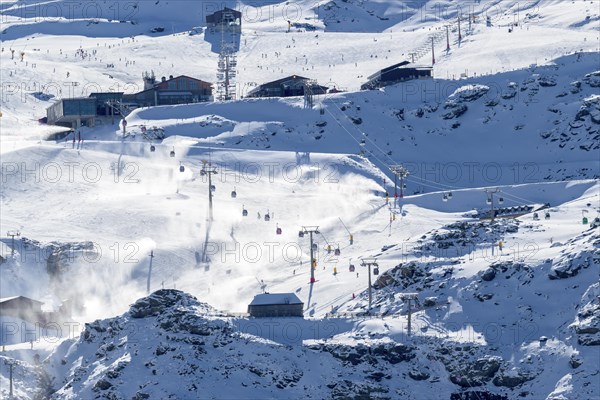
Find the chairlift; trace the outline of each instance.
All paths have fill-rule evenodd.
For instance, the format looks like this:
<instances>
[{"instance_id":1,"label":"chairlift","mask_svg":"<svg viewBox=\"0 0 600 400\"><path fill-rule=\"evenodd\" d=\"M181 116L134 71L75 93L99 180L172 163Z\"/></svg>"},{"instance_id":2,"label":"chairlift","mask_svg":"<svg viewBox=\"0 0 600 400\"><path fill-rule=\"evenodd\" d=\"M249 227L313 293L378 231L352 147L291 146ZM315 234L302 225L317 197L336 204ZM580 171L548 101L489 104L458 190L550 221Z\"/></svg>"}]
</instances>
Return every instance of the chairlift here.
<instances>
[{"instance_id":1,"label":"chairlift","mask_svg":"<svg viewBox=\"0 0 600 400\"><path fill-rule=\"evenodd\" d=\"M500 204L503 204L504 202L503 196L502 198L501 196L498 200L499 205Z\"/></svg>"},{"instance_id":2,"label":"chairlift","mask_svg":"<svg viewBox=\"0 0 600 400\"><path fill-rule=\"evenodd\" d=\"M179 171L183 173L185 171L185 167L181 164L179 168Z\"/></svg>"},{"instance_id":3,"label":"chairlift","mask_svg":"<svg viewBox=\"0 0 600 400\"><path fill-rule=\"evenodd\" d=\"M351 264L349 266L349 272L355 272L355 266Z\"/></svg>"},{"instance_id":4,"label":"chairlift","mask_svg":"<svg viewBox=\"0 0 600 400\"><path fill-rule=\"evenodd\" d=\"M170 157L175 157L175 153L174 148L173 146L173 150L170 151Z\"/></svg>"},{"instance_id":5,"label":"chairlift","mask_svg":"<svg viewBox=\"0 0 600 400\"><path fill-rule=\"evenodd\" d=\"M276 234L279 235L283 234L282 233L282 229L281 228L277 226L276 230Z\"/></svg>"},{"instance_id":6,"label":"chairlift","mask_svg":"<svg viewBox=\"0 0 600 400\"><path fill-rule=\"evenodd\" d=\"M379 275L379 269L378 267L374 267L373 272L374 275Z\"/></svg>"},{"instance_id":7,"label":"chairlift","mask_svg":"<svg viewBox=\"0 0 600 400\"><path fill-rule=\"evenodd\" d=\"M210 189L213 193L214 191L215 193L216 187L215 185L211 185L210 188Z\"/></svg>"},{"instance_id":8,"label":"chairlift","mask_svg":"<svg viewBox=\"0 0 600 400\"><path fill-rule=\"evenodd\" d=\"M298 236L301 238L305 237L304 236L304 232L303 231L299 231Z\"/></svg>"},{"instance_id":9,"label":"chairlift","mask_svg":"<svg viewBox=\"0 0 600 400\"><path fill-rule=\"evenodd\" d=\"M341 251L340 251L339 247L335 249L334 254L335 256L339 256L341 255Z\"/></svg>"},{"instance_id":10,"label":"chairlift","mask_svg":"<svg viewBox=\"0 0 600 400\"><path fill-rule=\"evenodd\" d=\"M536 212L534 213L533 214L533 219L535 220L539 220L539 216L537 212Z\"/></svg>"},{"instance_id":11,"label":"chairlift","mask_svg":"<svg viewBox=\"0 0 600 400\"><path fill-rule=\"evenodd\" d=\"M155 145L151 145L150 147L150 151L153 152L155 152L156 148L155 149Z\"/></svg>"},{"instance_id":12,"label":"chairlift","mask_svg":"<svg viewBox=\"0 0 600 400\"><path fill-rule=\"evenodd\" d=\"M243 205L243 209L242 214L244 217L248 216L248 212L244 207Z\"/></svg>"},{"instance_id":13,"label":"chairlift","mask_svg":"<svg viewBox=\"0 0 600 400\"><path fill-rule=\"evenodd\" d=\"M442 200L445 202L449 201L448 200L448 196L445 194L444 193Z\"/></svg>"},{"instance_id":14,"label":"chairlift","mask_svg":"<svg viewBox=\"0 0 600 400\"><path fill-rule=\"evenodd\" d=\"M488 205L492 204L492 202L491 198L488 197L486 200L486 204L488 204Z\"/></svg>"},{"instance_id":15,"label":"chairlift","mask_svg":"<svg viewBox=\"0 0 600 400\"><path fill-rule=\"evenodd\" d=\"M547 210L545 214L545 218L546 220L550 219L551 215L550 217L550 212L548 211Z\"/></svg>"},{"instance_id":16,"label":"chairlift","mask_svg":"<svg viewBox=\"0 0 600 400\"><path fill-rule=\"evenodd\" d=\"M450 191L447 195L447 197L448 199L452 199L453 196L451 192Z\"/></svg>"},{"instance_id":17,"label":"chairlift","mask_svg":"<svg viewBox=\"0 0 600 400\"><path fill-rule=\"evenodd\" d=\"M268 213L264 215L264 221L268 221L266 222L270 221L270 216Z\"/></svg>"},{"instance_id":18,"label":"chairlift","mask_svg":"<svg viewBox=\"0 0 600 400\"><path fill-rule=\"evenodd\" d=\"M315 243L313 243L312 248L314 250L318 250L318 245Z\"/></svg>"},{"instance_id":19,"label":"chairlift","mask_svg":"<svg viewBox=\"0 0 600 400\"><path fill-rule=\"evenodd\" d=\"M237 196L236 188L234 186L234 190L231 193L231 198L236 198Z\"/></svg>"}]
</instances>

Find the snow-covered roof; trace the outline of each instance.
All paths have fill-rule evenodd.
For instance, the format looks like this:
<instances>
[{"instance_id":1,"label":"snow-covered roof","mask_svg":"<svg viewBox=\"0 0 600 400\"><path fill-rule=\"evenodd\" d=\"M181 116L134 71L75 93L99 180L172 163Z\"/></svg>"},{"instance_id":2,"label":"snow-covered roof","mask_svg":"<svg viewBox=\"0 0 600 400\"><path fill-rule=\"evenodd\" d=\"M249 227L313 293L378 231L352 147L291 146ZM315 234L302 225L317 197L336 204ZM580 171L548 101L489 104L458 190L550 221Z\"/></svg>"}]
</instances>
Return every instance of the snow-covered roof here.
<instances>
[{"instance_id":1,"label":"snow-covered roof","mask_svg":"<svg viewBox=\"0 0 600 400\"><path fill-rule=\"evenodd\" d=\"M294 293L266 293L262 294L256 295L250 304L251 306L262 305L276 305L299 304L304 304Z\"/></svg>"},{"instance_id":2,"label":"snow-covered roof","mask_svg":"<svg viewBox=\"0 0 600 400\"><path fill-rule=\"evenodd\" d=\"M43 304L43 302L36 300L23 296L14 296L10 297L0 298L0 303L1 303L13 300L18 298L22 298L30 301L38 303Z\"/></svg>"}]
</instances>

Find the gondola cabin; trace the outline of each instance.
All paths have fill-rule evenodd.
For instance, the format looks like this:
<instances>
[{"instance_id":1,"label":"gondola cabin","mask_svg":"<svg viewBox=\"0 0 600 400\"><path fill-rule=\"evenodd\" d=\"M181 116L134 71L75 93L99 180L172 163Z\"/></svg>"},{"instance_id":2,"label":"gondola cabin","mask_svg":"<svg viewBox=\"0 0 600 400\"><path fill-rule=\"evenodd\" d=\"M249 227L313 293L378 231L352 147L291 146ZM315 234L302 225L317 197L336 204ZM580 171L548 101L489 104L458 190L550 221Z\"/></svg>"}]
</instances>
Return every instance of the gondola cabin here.
<instances>
[{"instance_id":1,"label":"gondola cabin","mask_svg":"<svg viewBox=\"0 0 600 400\"><path fill-rule=\"evenodd\" d=\"M265 214L264 219L264 220L268 222L269 220L270 222L270 216L269 214Z\"/></svg>"},{"instance_id":2,"label":"gondola cabin","mask_svg":"<svg viewBox=\"0 0 600 400\"><path fill-rule=\"evenodd\" d=\"M156 149L154 145L151 145L150 147L150 151L153 152L155 152Z\"/></svg>"},{"instance_id":3,"label":"gondola cabin","mask_svg":"<svg viewBox=\"0 0 600 400\"><path fill-rule=\"evenodd\" d=\"M378 267L374 267L373 272L374 275L379 275L379 269Z\"/></svg>"}]
</instances>

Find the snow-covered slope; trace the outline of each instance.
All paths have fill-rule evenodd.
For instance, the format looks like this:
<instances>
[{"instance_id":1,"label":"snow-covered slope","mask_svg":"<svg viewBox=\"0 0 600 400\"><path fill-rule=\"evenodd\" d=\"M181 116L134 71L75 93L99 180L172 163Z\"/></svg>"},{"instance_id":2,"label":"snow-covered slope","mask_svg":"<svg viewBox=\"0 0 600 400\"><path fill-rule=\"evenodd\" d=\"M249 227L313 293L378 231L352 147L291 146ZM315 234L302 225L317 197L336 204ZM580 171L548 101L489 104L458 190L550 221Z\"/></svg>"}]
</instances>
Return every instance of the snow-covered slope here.
<instances>
[{"instance_id":1,"label":"snow-covered slope","mask_svg":"<svg viewBox=\"0 0 600 400\"><path fill-rule=\"evenodd\" d=\"M415 1L328 1L226 3L244 12L238 57L238 99L256 84L296 73L348 92L317 96L314 109L304 109L302 98L243 100L139 109L129 115L126 138L117 124L82 129L83 143L46 140L61 128L38 124L47 106L60 97L85 96L94 91L139 91L143 72L153 70L160 76L184 74L214 82L218 56L212 51L220 38L209 34L187 35L216 5L201 1L87 2L21 0L0 2L2 83L0 130L0 232L20 230L15 246L9 236L0 238L0 297L25 295L57 308L66 298L73 301L75 325L64 325L58 335L69 339L57 346L56 331L39 331L31 350L26 329L4 317L1 341L7 345L6 359L17 359L16 395L29 399L54 393L54 398L312 398L589 399L598 397L600 310L598 303L599 255L598 228L582 224L582 216L600 218L600 96L598 1ZM435 79L406 82L374 91L357 91L372 72L415 55L419 64L430 65L432 39L436 51ZM264 289L273 292L294 292L305 304L305 320L253 319L243 315L252 297ZM533 219L533 213L491 224L474 218L473 209L487 210L485 189L498 187L506 207L549 205L549 219ZM373 315L368 316L367 269L360 266L361 257L378 257L380 275L374 276ZM404 164L410 171L403 197L394 202L391 164ZM310 286L309 237L297 235L302 226L317 226L315 284ZM217 174L212 175L214 221L209 218L208 177L199 173L207 161ZM412 336L407 336L407 292L416 293L420 303L412 315ZM151 144L141 133L141 126L162 128L166 137ZM8 370L0 364L0 396L7 395ZM450 25L450 51L446 51L446 24ZM462 41L457 39L460 14Z\"/></svg>"}]
</instances>

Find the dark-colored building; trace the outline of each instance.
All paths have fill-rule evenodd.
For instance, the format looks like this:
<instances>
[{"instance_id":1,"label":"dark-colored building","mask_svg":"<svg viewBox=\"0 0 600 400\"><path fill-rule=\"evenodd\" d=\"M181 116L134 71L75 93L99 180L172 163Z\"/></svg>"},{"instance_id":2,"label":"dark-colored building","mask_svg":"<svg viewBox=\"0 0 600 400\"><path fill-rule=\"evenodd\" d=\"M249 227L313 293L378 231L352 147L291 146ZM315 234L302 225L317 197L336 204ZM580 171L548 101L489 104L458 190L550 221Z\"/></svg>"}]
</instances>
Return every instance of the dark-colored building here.
<instances>
[{"instance_id":1,"label":"dark-colored building","mask_svg":"<svg viewBox=\"0 0 600 400\"><path fill-rule=\"evenodd\" d=\"M379 88L398 83L409 80L418 79L427 79L432 78L432 67L420 66L414 66L407 61L404 61L383 69L368 77L369 81L361 86L361 90L370 90Z\"/></svg>"},{"instance_id":2,"label":"dark-colored building","mask_svg":"<svg viewBox=\"0 0 600 400\"><path fill-rule=\"evenodd\" d=\"M43 302L22 296L13 296L15 297L0 298L0 317L14 317L31 322L35 322L39 320L42 314L42 308Z\"/></svg>"},{"instance_id":3,"label":"dark-colored building","mask_svg":"<svg viewBox=\"0 0 600 400\"><path fill-rule=\"evenodd\" d=\"M160 82L156 83L153 76L144 77L144 86L145 90L134 94L127 94L123 96L123 102L137 105L139 107L145 107L159 105L170 105L194 103L212 101L212 84L201 80L182 75L177 77L170 76L168 80L164 76Z\"/></svg>"},{"instance_id":4,"label":"dark-colored building","mask_svg":"<svg viewBox=\"0 0 600 400\"><path fill-rule=\"evenodd\" d=\"M318 95L327 93L327 87L321 86L308 78L296 75L295 75L284 78L263 84L254 88L245 96L249 98L268 97L280 97L303 96L308 88L310 89L314 95Z\"/></svg>"},{"instance_id":5,"label":"dark-colored building","mask_svg":"<svg viewBox=\"0 0 600 400\"><path fill-rule=\"evenodd\" d=\"M248 306L248 313L253 317L303 317L303 313L304 303L293 293L263 293L255 296L251 303Z\"/></svg>"},{"instance_id":6,"label":"dark-colored building","mask_svg":"<svg viewBox=\"0 0 600 400\"><path fill-rule=\"evenodd\" d=\"M212 14L206 16L207 28L211 31L238 33L241 33L241 29L242 13L238 11L225 7L224 9L216 12Z\"/></svg>"},{"instance_id":7,"label":"dark-colored building","mask_svg":"<svg viewBox=\"0 0 600 400\"><path fill-rule=\"evenodd\" d=\"M62 99L47 108L47 120L48 124L65 126L76 129L82 125L89 126L94 126L97 109L96 104L96 99L89 97L82 97L78 98Z\"/></svg>"},{"instance_id":8,"label":"dark-colored building","mask_svg":"<svg viewBox=\"0 0 600 400\"><path fill-rule=\"evenodd\" d=\"M121 102L122 102L124 93L122 92L96 92L90 94L89 98L94 98L96 101L96 116L104 116L119 115L118 109L120 108L116 105ZM109 105L111 104L115 105L112 107Z\"/></svg>"}]
</instances>

